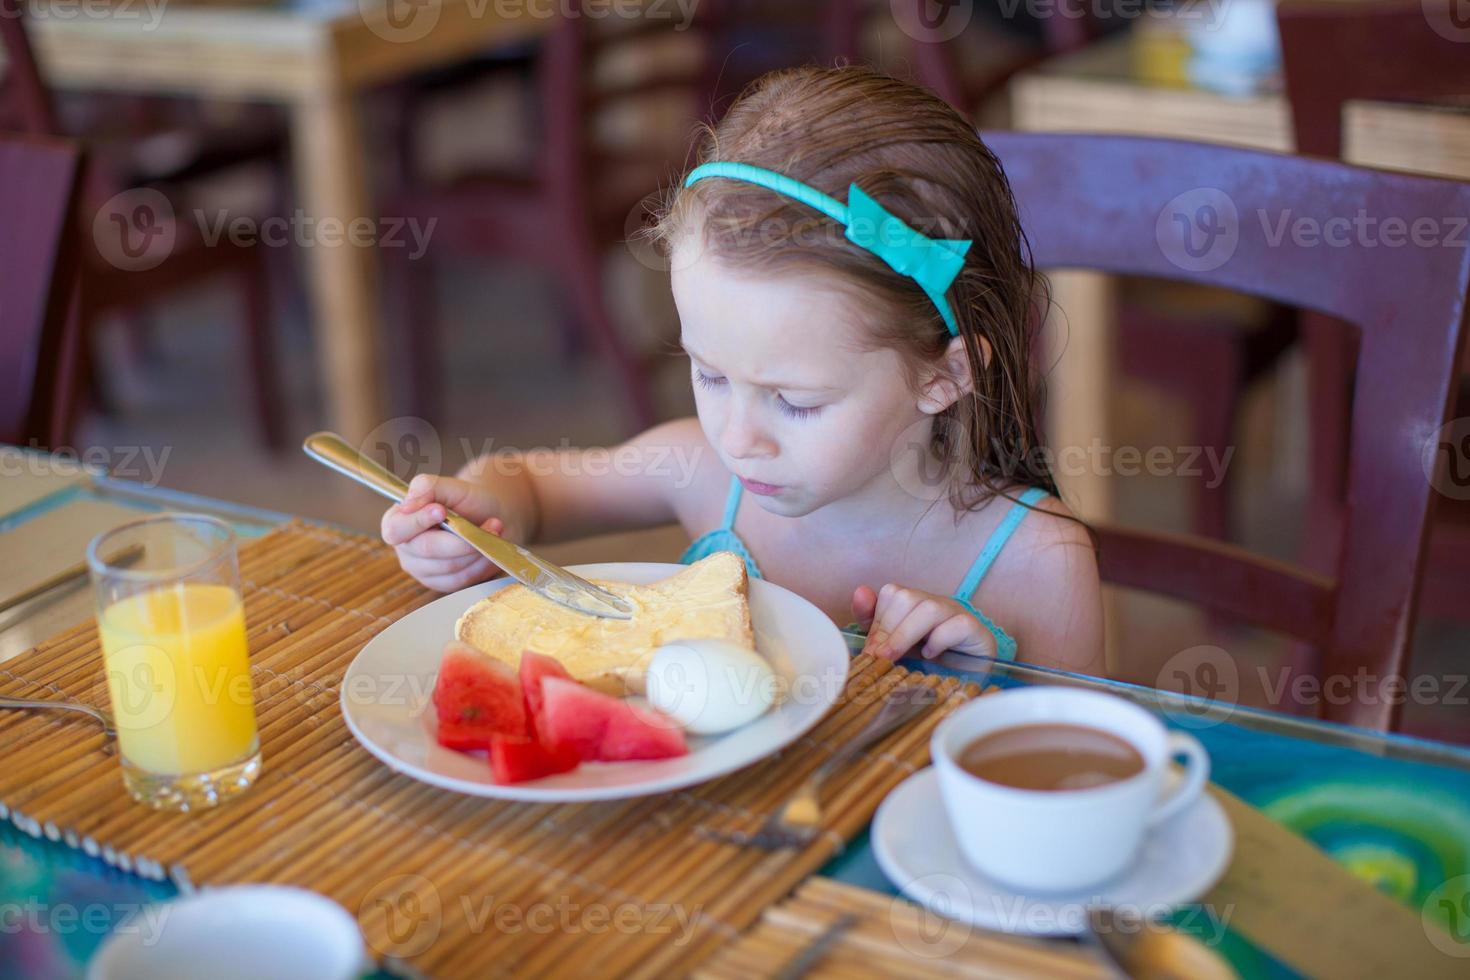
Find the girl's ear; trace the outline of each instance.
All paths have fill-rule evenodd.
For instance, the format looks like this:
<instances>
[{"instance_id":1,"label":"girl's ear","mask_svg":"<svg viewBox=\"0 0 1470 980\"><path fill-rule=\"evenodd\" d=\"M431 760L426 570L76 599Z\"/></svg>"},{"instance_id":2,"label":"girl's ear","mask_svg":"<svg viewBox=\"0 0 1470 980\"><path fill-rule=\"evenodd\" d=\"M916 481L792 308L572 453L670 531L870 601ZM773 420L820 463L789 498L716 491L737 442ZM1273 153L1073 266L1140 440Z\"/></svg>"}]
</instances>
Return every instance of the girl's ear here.
<instances>
[{"instance_id":1,"label":"girl's ear","mask_svg":"<svg viewBox=\"0 0 1470 980\"><path fill-rule=\"evenodd\" d=\"M954 337L949 343L939 363L933 367L931 376L921 385L918 408L926 414L939 414L974 389L974 383L963 337ZM981 357L982 365L988 366L992 352L989 342L983 338L977 338L981 346Z\"/></svg>"}]
</instances>

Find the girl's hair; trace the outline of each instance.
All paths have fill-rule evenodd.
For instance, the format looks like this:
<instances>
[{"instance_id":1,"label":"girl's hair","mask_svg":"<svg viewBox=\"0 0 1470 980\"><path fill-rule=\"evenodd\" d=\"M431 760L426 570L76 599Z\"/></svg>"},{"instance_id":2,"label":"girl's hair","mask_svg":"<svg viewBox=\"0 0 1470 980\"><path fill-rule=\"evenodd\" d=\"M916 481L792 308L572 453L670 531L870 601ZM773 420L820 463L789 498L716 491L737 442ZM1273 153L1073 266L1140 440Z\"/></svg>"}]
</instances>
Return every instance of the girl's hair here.
<instances>
[{"instance_id":1,"label":"girl's hair","mask_svg":"<svg viewBox=\"0 0 1470 980\"><path fill-rule=\"evenodd\" d=\"M936 417L931 446L943 464L951 501L958 511L976 509L995 495L1011 497L1014 486L1032 486L1058 493L1038 435L1040 379L1033 367L1032 345L1045 283L1035 272L1002 166L966 119L930 91L861 66L805 67L774 71L753 82L714 127L703 126L694 163L737 160L786 174L842 201L854 182L907 224L932 238L973 239L962 269L948 292L974 381L973 389ZM668 254L685 235L699 233L701 250L729 267L771 273L814 270L862 298L868 311L867 339L874 349L891 348L903 359L908 384L916 388L923 370L937 368L951 337L935 306L913 280L892 270L882 259L849 243L837 223L782 195L738 180L712 179L677 188L656 214L651 234Z\"/></svg>"}]
</instances>

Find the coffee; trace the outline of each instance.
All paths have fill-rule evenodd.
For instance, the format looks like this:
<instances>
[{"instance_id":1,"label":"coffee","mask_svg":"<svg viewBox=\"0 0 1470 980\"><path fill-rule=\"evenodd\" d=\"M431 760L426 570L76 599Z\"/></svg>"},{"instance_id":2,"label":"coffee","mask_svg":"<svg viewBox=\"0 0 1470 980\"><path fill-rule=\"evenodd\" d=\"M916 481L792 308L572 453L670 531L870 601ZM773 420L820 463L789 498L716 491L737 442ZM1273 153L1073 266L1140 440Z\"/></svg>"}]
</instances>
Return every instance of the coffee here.
<instances>
[{"instance_id":1,"label":"coffee","mask_svg":"<svg viewBox=\"0 0 1470 980\"><path fill-rule=\"evenodd\" d=\"M974 776L989 782L1020 789L1049 791L1085 789L1109 784L1135 776L1146 768L1144 759L1133 745L1112 733L1080 725L1047 723L1021 725L990 732L967 743L956 757L960 767Z\"/></svg>"}]
</instances>

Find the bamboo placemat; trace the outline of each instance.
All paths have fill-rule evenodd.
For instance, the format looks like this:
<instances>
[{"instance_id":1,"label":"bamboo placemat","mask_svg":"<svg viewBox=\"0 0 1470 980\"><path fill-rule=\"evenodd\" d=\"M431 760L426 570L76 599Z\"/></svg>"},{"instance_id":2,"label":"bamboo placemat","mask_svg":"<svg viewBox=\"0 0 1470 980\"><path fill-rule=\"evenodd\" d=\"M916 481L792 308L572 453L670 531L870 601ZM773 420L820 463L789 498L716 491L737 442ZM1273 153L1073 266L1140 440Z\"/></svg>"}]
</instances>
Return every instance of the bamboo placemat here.
<instances>
[{"instance_id":1,"label":"bamboo placemat","mask_svg":"<svg viewBox=\"0 0 1470 980\"><path fill-rule=\"evenodd\" d=\"M795 969L806 950L845 915L852 917L823 955L807 965L806 977L860 980L899 977L917 980L947 980L957 977L1051 980L1089 980L1114 976L1095 961L1089 949L1070 941L1031 939L973 928L954 920L943 919L902 898L892 897L818 876L806 880L790 898L766 909L757 924L706 962L693 975L701 980L743 980L751 976L778 976L783 969Z\"/></svg>"},{"instance_id":2,"label":"bamboo placemat","mask_svg":"<svg viewBox=\"0 0 1470 980\"><path fill-rule=\"evenodd\" d=\"M263 775L248 793L218 809L196 814L157 813L130 801L95 723L60 712L0 711L0 813L30 832L84 848L118 865L155 876L177 863L196 885L270 881L306 886L331 897L356 914L371 948L386 959L435 976L686 973L745 929L863 828L886 793L927 762L928 738L939 719L978 690L862 657L855 658L843 697L818 727L778 756L719 780L682 792L613 803L573 805L518 804L457 795L396 775L356 744L341 717L338 686L346 666L367 641L399 617L435 597L401 572L390 551L373 540L295 522L240 548L246 616L264 757ZM943 695L936 710L878 744L828 783L826 833L803 850L767 852L706 840L702 828L753 829L779 800L875 714L881 696L898 683L933 686ZM89 621L0 666L0 692L18 696L59 696L105 705L107 696L95 626ZM424 637L431 657L444 638Z\"/></svg>"}]
</instances>

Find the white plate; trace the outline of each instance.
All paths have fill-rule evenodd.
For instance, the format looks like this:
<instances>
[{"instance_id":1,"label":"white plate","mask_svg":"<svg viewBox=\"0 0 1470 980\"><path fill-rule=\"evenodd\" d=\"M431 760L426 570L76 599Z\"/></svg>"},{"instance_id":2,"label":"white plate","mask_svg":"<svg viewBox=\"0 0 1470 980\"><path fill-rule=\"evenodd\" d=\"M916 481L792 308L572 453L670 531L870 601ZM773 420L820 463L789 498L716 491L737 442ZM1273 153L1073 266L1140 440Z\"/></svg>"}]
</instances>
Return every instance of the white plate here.
<instances>
[{"instance_id":1,"label":"white plate","mask_svg":"<svg viewBox=\"0 0 1470 980\"><path fill-rule=\"evenodd\" d=\"M87 967L87 980L189 980L206 974L215 980L351 980L372 969L355 919L344 908L324 896L301 888L275 885L234 885L205 889L175 901L149 906L109 936Z\"/></svg>"},{"instance_id":2,"label":"white plate","mask_svg":"<svg viewBox=\"0 0 1470 980\"><path fill-rule=\"evenodd\" d=\"M930 767L908 778L888 795L876 813L871 834L875 856L884 873L904 894L938 914L984 928L1022 934L1053 935L1077 934L1085 930L1087 906L1103 904L1156 918L1205 894L1223 874L1232 856L1233 831L1221 806L1206 792L1195 805L1149 834L1134 865L1120 876L1084 892L1027 896L979 874L965 861L945 813L936 770ZM975 814L975 820L984 822L984 814Z\"/></svg>"},{"instance_id":3,"label":"white plate","mask_svg":"<svg viewBox=\"0 0 1470 980\"><path fill-rule=\"evenodd\" d=\"M360 743L391 768L432 785L472 795L536 802L582 802L625 798L671 791L712 779L749 765L785 747L814 726L823 717L844 688L850 659L839 629L822 611L800 596L761 579L749 580L749 603L757 648L784 682L785 700L749 725L717 737L689 738L690 754L676 759L613 763L584 763L572 772L514 785L495 784L487 762L480 756L444 749L431 736L432 723L425 720L443 644L453 638L455 622L474 603L514 582L500 579L450 594L408 614L367 643L348 668L342 683L341 704L347 724ZM571 570L587 578L646 584L674 575L688 566L662 563L604 563L572 566Z\"/></svg>"}]
</instances>

